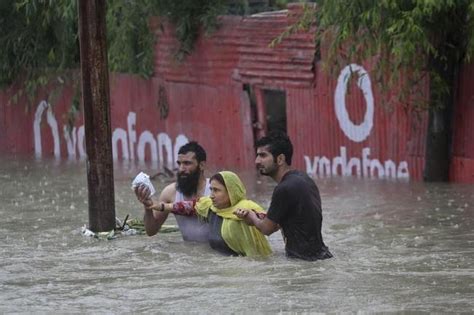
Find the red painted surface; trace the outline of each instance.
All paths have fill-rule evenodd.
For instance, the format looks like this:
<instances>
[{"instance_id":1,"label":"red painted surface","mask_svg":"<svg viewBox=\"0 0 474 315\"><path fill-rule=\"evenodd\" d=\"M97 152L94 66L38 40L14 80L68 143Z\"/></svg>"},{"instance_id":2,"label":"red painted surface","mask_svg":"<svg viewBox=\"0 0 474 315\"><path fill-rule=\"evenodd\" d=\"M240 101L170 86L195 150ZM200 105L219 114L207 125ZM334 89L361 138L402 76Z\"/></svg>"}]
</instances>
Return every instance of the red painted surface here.
<instances>
[{"instance_id":1,"label":"red painted surface","mask_svg":"<svg viewBox=\"0 0 474 315\"><path fill-rule=\"evenodd\" d=\"M474 92L473 88L474 82L474 65L463 66L459 81L458 100L456 106L454 118L453 143L453 155L451 165L451 180L458 182L465 182L474 183L474 129L472 128L474 120Z\"/></svg>"},{"instance_id":2,"label":"red painted surface","mask_svg":"<svg viewBox=\"0 0 474 315\"><path fill-rule=\"evenodd\" d=\"M292 35L274 48L269 46L270 42L290 25L301 10L300 6L293 4L288 12L267 13L246 17L221 17L221 29L210 36L201 35L192 54L180 63L174 57L178 44L169 26L157 27L160 22L157 18L151 22L158 38L155 49L155 72L152 79L145 80L129 75L111 75L111 115L116 159L155 160L158 168L172 164L175 158L174 152L181 141L194 139L202 143L208 153L208 163L218 168L236 169L253 167L254 155L253 147L254 137L250 99L243 89L245 84L256 92L257 109L255 114L265 126L265 111L263 90L285 91L287 130L295 146L294 166L319 176L334 174L356 175L358 162L361 177L384 177L395 178L404 174L413 180L421 180L423 172L427 118L426 113L416 114L406 111L401 105L383 106L383 96L373 82L371 89L373 100L373 119L365 119L370 107L366 96L352 79L344 99L347 118L354 126L344 132L336 114L336 94L338 79L325 73L314 59L315 52L311 33L300 33ZM474 66L466 66L463 71L455 117L451 177L453 181L474 182L474 155L473 132L468 126L474 122L474 93L470 87L474 78ZM42 91L32 104L29 112L25 112L26 99L22 99L15 107L7 103L16 88L0 93L0 153L35 155L34 120L38 105L50 96L51 89ZM72 88L66 88L52 103L52 110L58 126L60 158L77 158L84 154L80 142L82 118L80 113L74 124L76 143L71 142L69 148L63 133L73 93ZM52 128L48 125L46 111L42 116L40 127L43 157L55 156ZM373 122L366 135L356 141L347 136L365 122ZM369 72L371 64L359 65ZM352 158L354 168L347 168ZM357 79L357 73L352 73L351 78Z\"/></svg>"}]
</instances>

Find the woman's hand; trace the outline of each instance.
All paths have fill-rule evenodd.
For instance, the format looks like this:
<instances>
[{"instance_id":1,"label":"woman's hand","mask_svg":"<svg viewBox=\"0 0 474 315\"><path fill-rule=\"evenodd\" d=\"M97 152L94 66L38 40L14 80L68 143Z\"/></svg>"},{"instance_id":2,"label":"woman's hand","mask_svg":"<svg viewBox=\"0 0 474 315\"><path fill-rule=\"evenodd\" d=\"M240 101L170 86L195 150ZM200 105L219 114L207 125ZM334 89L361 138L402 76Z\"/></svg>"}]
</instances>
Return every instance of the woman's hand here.
<instances>
[{"instance_id":1,"label":"woman's hand","mask_svg":"<svg viewBox=\"0 0 474 315\"><path fill-rule=\"evenodd\" d=\"M243 219L248 215L249 211L248 209L243 209L239 208L237 209L232 213L235 214L238 218Z\"/></svg>"},{"instance_id":2,"label":"woman's hand","mask_svg":"<svg viewBox=\"0 0 474 315\"><path fill-rule=\"evenodd\" d=\"M146 210L152 210L164 212L171 212L173 208L173 204L172 203L156 202L155 202L150 198L143 202L144 205Z\"/></svg>"},{"instance_id":3,"label":"woman's hand","mask_svg":"<svg viewBox=\"0 0 474 315\"><path fill-rule=\"evenodd\" d=\"M243 220L246 224L251 225L251 226L255 224L255 220L259 220L255 212L249 209L244 209L238 208L240 209L236 209L233 213L239 218Z\"/></svg>"}]
</instances>

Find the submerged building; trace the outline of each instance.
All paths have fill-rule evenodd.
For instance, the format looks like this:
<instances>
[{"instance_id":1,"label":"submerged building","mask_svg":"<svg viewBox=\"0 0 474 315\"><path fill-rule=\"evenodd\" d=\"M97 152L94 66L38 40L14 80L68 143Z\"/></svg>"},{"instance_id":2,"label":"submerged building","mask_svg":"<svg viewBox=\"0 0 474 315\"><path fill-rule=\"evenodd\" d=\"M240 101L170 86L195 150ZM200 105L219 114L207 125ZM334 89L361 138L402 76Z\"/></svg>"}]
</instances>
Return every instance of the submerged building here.
<instances>
[{"instance_id":1,"label":"submerged building","mask_svg":"<svg viewBox=\"0 0 474 315\"><path fill-rule=\"evenodd\" d=\"M370 62L361 64L349 63L334 77L321 68L325 56L316 54L313 36L309 31L290 35L273 48L270 43L295 21L303 8L297 4L289 4L288 10L262 13L249 16L224 16L220 18L221 26L214 34L200 36L192 54L182 61L177 61L174 54L179 44L174 36L172 27L156 19L151 22L156 32L154 77L146 81L131 75L115 74L111 76L111 109L114 158L119 160L152 161L158 167L174 168L178 148L189 140L198 140L208 151L210 164L219 168L241 169L254 167L255 152L253 146L255 139L275 129L287 131L294 144L294 166L316 176L356 176L366 178L422 179L427 125L427 113L413 112L403 106L384 106L382 93L372 81ZM73 96L72 88L66 88L52 104L47 90L39 93L32 111L25 112L24 107L11 105L9 99L15 90L0 92L0 152L70 159L85 158L84 131L81 114L70 129L67 115ZM452 147L450 180L461 182L474 182L474 132L470 127L474 121L474 92L470 87L474 78L474 66L466 65L461 72L459 93L454 116L454 139Z\"/></svg>"}]
</instances>

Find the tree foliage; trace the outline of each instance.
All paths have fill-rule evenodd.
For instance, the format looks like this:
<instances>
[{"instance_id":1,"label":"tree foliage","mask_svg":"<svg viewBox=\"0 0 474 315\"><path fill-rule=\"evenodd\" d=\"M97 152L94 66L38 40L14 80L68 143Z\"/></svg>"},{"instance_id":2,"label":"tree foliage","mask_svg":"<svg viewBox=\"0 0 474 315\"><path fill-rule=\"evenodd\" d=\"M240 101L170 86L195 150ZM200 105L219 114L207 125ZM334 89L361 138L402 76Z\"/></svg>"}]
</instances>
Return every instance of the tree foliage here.
<instances>
[{"instance_id":1,"label":"tree foliage","mask_svg":"<svg viewBox=\"0 0 474 315\"><path fill-rule=\"evenodd\" d=\"M324 59L329 69L337 69L348 62L361 62L369 60L374 62L373 72L377 81L384 90L401 86L399 97L402 101L414 96L419 89L418 84L429 75L433 95L429 102L432 107L443 107L446 95L453 96L451 83L445 71L454 67L456 72L462 61L469 61L474 50L473 32L474 28L474 1L470 0L360 0L356 1L336 0L318 0L315 10L307 11L303 18L288 31L290 33L302 28L306 29L315 25L316 47L326 54ZM400 73L407 73L410 80L401 80Z\"/></svg>"},{"instance_id":2,"label":"tree foliage","mask_svg":"<svg viewBox=\"0 0 474 315\"><path fill-rule=\"evenodd\" d=\"M171 23L175 26L177 38L181 44L177 54L178 59L182 59L186 55L190 53L201 29L203 29L208 33L213 31L218 27L217 16L225 12L227 0L184 0L180 1L170 0L162 0L157 2L160 15L168 18Z\"/></svg>"},{"instance_id":3,"label":"tree foliage","mask_svg":"<svg viewBox=\"0 0 474 315\"><path fill-rule=\"evenodd\" d=\"M12 1L1 1L0 6L0 27L3 31L0 40L2 51L0 58L0 85L4 86L9 84L22 73L28 78L35 77L40 83L44 83L45 75L53 69L65 69L78 62L78 52L75 46L77 37L74 31L78 29L76 23L72 17L75 13L75 6L66 0L57 0L61 5L61 10L58 9L60 6L55 6L45 2Z\"/></svg>"},{"instance_id":4,"label":"tree foliage","mask_svg":"<svg viewBox=\"0 0 474 315\"><path fill-rule=\"evenodd\" d=\"M27 83L34 84L44 84L48 79L69 69L77 69L79 65L78 25L77 2L68 0L41 0L33 1L23 0L21 1L3 1L0 5L0 25L2 30L9 30L0 37L3 52L0 58L1 71L0 76L0 86L5 86L12 83L19 75L23 75ZM152 61L153 36L148 28L147 19L154 12L152 2L147 0L135 1L124 1L116 0L108 2L107 20L108 38L109 67L113 71L136 73L145 76L151 75Z\"/></svg>"},{"instance_id":5,"label":"tree foliage","mask_svg":"<svg viewBox=\"0 0 474 315\"><path fill-rule=\"evenodd\" d=\"M74 74L79 67L78 19L77 2L73 0L16 0L16 1L0 1L0 27L3 31L0 40L2 51L0 55L0 88L5 87L21 77L24 87L19 93L27 92L31 96L35 94L37 88L52 81L63 84L68 78L76 81ZM152 76L153 69L153 52L155 37L148 25L149 17L159 15L168 17L176 27L176 34L181 43L178 55L182 57L191 51L201 26L209 32L217 27L217 16L225 10L224 0L109 0L107 4L107 20L108 64L111 71L137 74L144 77Z\"/></svg>"},{"instance_id":6,"label":"tree foliage","mask_svg":"<svg viewBox=\"0 0 474 315\"><path fill-rule=\"evenodd\" d=\"M155 2L156 1L148 0L126 1L122 0L107 1L107 30L108 52L109 69L115 72L134 73L146 78L152 76L153 64L153 47L155 40L154 35L150 30L148 22L150 17L158 13Z\"/></svg>"},{"instance_id":7,"label":"tree foliage","mask_svg":"<svg viewBox=\"0 0 474 315\"><path fill-rule=\"evenodd\" d=\"M64 76L66 71L79 69L78 17L76 0L13 0L11 1L0 1L0 27L3 31L0 40L2 51L0 58L0 88L7 86L21 77L26 93L33 96L37 87L47 84L52 78L55 82L63 83L75 75ZM263 10L279 9L286 4L286 0L254 2L258 5L249 6L249 0L117 0L108 0L107 5L108 66L111 71L137 74L144 77L152 76L153 69L153 52L155 37L148 25L149 17L158 15L167 18L175 26L176 36L180 42L180 46L176 52L176 56L181 59L191 52L200 30L210 33L218 27L218 15L227 13L236 14L247 14ZM275 6L267 6L271 2Z\"/></svg>"},{"instance_id":8,"label":"tree foliage","mask_svg":"<svg viewBox=\"0 0 474 315\"><path fill-rule=\"evenodd\" d=\"M445 181L449 179L450 162L452 153L452 125L459 70L463 62L470 61L474 48L474 0L319 0L314 10L307 10L302 19L285 33L291 33L302 28L315 27L316 47L329 69L338 70L340 66L352 62L360 63L370 61L373 75L382 91L382 104L401 103L411 108L428 110L428 127L426 137L424 179L428 181ZM424 92L428 82L428 96Z\"/></svg>"}]
</instances>

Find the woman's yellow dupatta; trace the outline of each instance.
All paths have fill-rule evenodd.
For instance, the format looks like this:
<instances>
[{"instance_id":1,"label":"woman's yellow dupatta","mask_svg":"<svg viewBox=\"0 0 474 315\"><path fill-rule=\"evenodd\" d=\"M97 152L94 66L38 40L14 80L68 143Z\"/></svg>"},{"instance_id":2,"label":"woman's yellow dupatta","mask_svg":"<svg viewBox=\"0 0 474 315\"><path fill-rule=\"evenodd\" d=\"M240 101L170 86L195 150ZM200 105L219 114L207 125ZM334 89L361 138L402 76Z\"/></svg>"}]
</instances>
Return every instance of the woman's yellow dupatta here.
<instances>
[{"instance_id":1,"label":"woman's yellow dupatta","mask_svg":"<svg viewBox=\"0 0 474 315\"><path fill-rule=\"evenodd\" d=\"M235 173L227 171L220 172L224 180L231 204L230 208L218 209L212 205L212 200L208 197L203 197L199 199L196 205L196 210L200 216L207 218L209 209L214 212L219 216L223 218L221 233L224 240L229 247L234 251L245 256L269 256L272 252L270 246L265 236L253 226L249 226L239 218L232 213L237 209L242 208L252 209L258 212L264 212L261 206L254 202L246 199L246 190L240 179Z\"/></svg>"}]
</instances>

